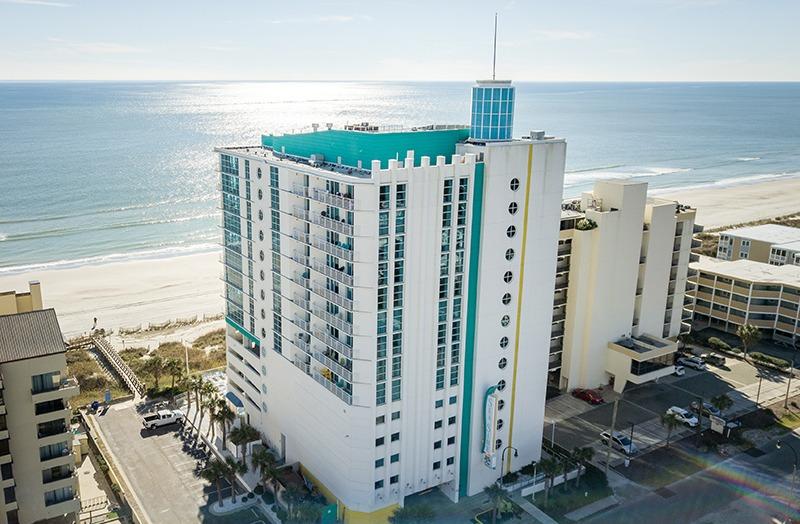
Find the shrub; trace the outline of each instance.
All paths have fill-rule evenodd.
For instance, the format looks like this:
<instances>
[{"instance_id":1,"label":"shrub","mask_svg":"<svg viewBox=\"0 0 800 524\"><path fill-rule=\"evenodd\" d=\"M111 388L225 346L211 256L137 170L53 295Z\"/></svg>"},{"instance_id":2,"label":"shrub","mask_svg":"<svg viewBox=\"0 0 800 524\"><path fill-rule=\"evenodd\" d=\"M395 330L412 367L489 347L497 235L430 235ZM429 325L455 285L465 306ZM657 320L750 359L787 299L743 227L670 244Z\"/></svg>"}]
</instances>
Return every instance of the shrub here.
<instances>
[{"instance_id":1,"label":"shrub","mask_svg":"<svg viewBox=\"0 0 800 524\"><path fill-rule=\"evenodd\" d=\"M533 463L521 467L520 472L525 475L531 476L535 473L535 469L536 469Z\"/></svg>"},{"instance_id":2,"label":"shrub","mask_svg":"<svg viewBox=\"0 0 800 524\"><path fill-rule=\"evenodd\" d=\"M750 352L749 355L751 359L760 362L772 365L781 369L785 369L789 367L789 362L783 359L762 353L758 352Z\"/></svg>"},{"instance_id":3,"label":"shrub","mask_svg":"<svg viewBox=\"0 0 800 524\"><path fill-rule=\"evenodd\" d=\"M712 348L727 351L731 349L730 345L720 339L716 337L711 337L708 339L708 343Z\"/></svg>"},{"instance_id":4,"label":"shrub","mask_svg":"<svg viewBox=\"0 0 800 524\"><path fill-rule=\"evenodd\" d=\"M512 484L518 480L519 476L519 474L515 472L509 472L504 476L502 480L503 484Z\"/></svg>"},{"instance_id":5,"label":"shrub","mask_svg":"<svg viewBox=\"0 0 800 524\"><path fill-rule=\"evenodd\" d=\"M594 220L587 218L583 218L576 223L576 229L582 231L588 231L597 228L597 224Z\"/></svg>"}]
</instances>

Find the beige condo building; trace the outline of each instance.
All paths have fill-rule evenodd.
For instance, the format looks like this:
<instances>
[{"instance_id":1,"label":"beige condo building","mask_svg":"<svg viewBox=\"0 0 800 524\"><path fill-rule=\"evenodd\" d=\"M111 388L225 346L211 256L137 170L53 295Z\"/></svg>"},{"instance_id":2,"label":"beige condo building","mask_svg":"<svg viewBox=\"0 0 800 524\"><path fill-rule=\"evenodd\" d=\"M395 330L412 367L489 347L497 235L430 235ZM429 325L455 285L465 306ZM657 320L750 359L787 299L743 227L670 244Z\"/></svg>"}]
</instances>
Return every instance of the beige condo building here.
<instances>
[{"instance_id":1,"label":"beige condo building","mask_svg":"<svg viewBox=\"0 0 800 524\"><path fill-rule=\"evenodd\" d=\"M40 284L33 282L26 293L0 293L0 481L3 490L0 524L48 522L73 522L80 507L70 424L71 412L67 400L79 392L77 382L66 377L66 349L54 309L42 309Z\"/></svg>"},{"instance_id":2,"label":"beige condo building","mask_svg":"<svg viewBox=\"0 0 800 524\"><path fill-rule=\"evenodd\" d=\"M725 261L708 257L702 257L691 266L697 271L697 287L691 293L694 299L693 324L696 328L714 327L734 334L742 324L756 325L766 337L789 344L800 342L800 267L789 265L778 266L747 260Z\"/></svg>"},{"instance_id":3,"label":"beige condo building","mask_svg":"<svg viewBox=\"0 0 800 524\"><path fill-rule=\"evenodd\" d=\"M733 261L743 259L775 265L782 265L786 264L800 266L800 229L777 224L763 224L761 225L727 230L720 233L717 256L721 260Z\"/></svg>"},{"instance_id":4,"label":"beige condo building","mask_svg":"<svg viewBox=\"0 0 800 524\"><path fill-rule=\"evenodd\" d=\"M622 391L627 383L637 384L653 380L674 372L674 354L677 350L676 336L689 329L684 307L693 233L701 229L694 224L695 211L670 200L647 197L647 183L613 180L597 182L591 192L583 193L580 199L564 202L558 251L550 351L550 385L565 389L593 387L612 383L615 390Z\"/></svg>"}]
</instances>

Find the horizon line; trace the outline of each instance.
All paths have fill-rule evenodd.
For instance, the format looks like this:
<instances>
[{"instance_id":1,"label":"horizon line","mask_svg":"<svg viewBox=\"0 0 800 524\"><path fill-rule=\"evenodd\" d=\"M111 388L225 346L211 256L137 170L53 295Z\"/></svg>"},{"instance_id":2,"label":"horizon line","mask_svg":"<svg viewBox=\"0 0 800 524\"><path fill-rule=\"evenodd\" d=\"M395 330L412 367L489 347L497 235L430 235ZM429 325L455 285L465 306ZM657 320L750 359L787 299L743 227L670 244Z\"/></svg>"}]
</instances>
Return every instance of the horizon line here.
<instances>
[{"instance_id":1,"label":"horizon line","mask_svg":"<svg viewBox=\"0 0 800 524\"><path fill-rule=\"evenodd\" d=\"M320 83L349 82L372 83L394 82L415 83L458 83L475 82L482 79L455 79L451 80L431 79L328 79L324 80L316 79L204 79L200 78L188 79L85 79L78 78L62 79L13 79L0 79L0 83L104 83L123 82L134 83L157 82L169 83L190 82L218 82L283 83L297 82ZM629 79L621 80L525 80L510 80L519 83L549 84L560 83L570 84L591 83L605 84L638 83L663 84L692 83L715 84L737 84L749 83L754 84L781 83L785 84L800 83L800 78L793 80L644 80Z\"/></svg>"}]
</instances>

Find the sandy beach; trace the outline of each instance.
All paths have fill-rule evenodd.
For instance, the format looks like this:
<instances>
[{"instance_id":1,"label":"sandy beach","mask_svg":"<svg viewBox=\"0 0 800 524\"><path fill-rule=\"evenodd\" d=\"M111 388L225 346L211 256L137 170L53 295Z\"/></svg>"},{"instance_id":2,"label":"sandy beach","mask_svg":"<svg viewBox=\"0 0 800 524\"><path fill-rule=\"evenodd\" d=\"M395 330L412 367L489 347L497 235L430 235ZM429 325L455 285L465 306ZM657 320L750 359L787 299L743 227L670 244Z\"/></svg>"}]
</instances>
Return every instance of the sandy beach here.
<instances>
[{"instance_id":1,"label":"sandy beach","mask_svg":"<svg viewBox=\"0 0 800 524\"><path fill-rule=\"evenodd\" d=\"M0 290L25 290L30 279L42 282L45 306L56 308L62 330L69 336L91 329L93 317L97 317L99 326L109 328L161 322L205 314L220 314L223 309L221 271L218 252L210 252L163 259L125 261L73 268L26 272L0 277ZM658 194L657 197L674 199L698 209L698 223L710 228L800 212L800 178L788 178L753 184L727 187L707 188Z\"/></svg>"}]
</instances>

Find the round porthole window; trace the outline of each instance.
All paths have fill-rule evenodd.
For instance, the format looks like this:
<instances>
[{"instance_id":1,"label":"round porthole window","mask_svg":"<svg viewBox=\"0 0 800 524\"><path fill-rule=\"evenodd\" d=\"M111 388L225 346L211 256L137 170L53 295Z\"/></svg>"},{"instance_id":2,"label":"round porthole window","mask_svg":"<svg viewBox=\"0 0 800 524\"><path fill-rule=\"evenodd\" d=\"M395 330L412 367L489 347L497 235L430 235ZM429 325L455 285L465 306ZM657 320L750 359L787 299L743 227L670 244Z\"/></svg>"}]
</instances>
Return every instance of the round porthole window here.
<instances>
[{"instance_id":1,"label":"round porthole window","mask_svg":"<svg viewBox=\"0 0 800 524\"><path fill-rule=\"evenodd\" d=\"M263 241L264 239L264 235L263 230L260 230L259 233L259 240Z\"/></svg>"},{"instance_id":2,"label":"round porthole window","mask_svg":"<svg viewBox=\"0 0 800 524\"><path fill-rule=\"evenodd\" d=\"M266 318L266 314L264 309L261 309L260 314L261 314L261 318L264 319Z\"/></svg>"},{"instance_id":3,"label":"round porthole window","mask_svg":"<svg viewBox=\"0 0 800 524\"><path fill-rule=\"evenodd\" d=\"M265 295L266 295L264 290L261 290L260 292L260 296L263 301L265 299Z\"/></svg>"},{"instance_id":4,"label":"round porthole window","mask_svg":"<svg viewBox=\"0 0 800 524\"><path fill-rule=\"evenodd\" d=\"M508 212L512 215L516 214L516 213L518 210L518 204L515 202L511 202L508 207Z\"/></svg>"},{"instance_id":5,"label":"round porthole window","mask_svg":"<svg viewBox=\"0 0 800 524\"><path fill-rule=\"evenodd\" d=\"M505 404L505 401L501 399L498 399L497 405L497 409L498 411L503 409Z\"/></svg>"},{"instance_id":6,"label":"round porthole window","mask_svg":"<svg viewBox=\"0 0 800 524\"><path fill-rule=\"evenodd\" d=\"M519 188L520 182L517 178L513 178L510 182L510 189L513 191L517 191Z\"/></svg>"},{"instance_id":7,"label":"round porthole window","mask_svg":"<svg viewBox=\"0 0 800 524\"><path fill-rule=\"evenodd\" d=\"M261 330L261 334L262 338L266 338L266 331L263 327Z\"/></svg>"},{"instance_id":8,"label":"round porthole window","mask_svg":"<svg viewBox=\"0 0 800 524\"><path fill-rule=\"evenodd\" d=\"M263 220L264 215L262 210L259 210L258 214L259 220Z\"/></svg>"},{"instance_id":9,"label":"round porthole window","mask_svg":"<svg viewBox=\"0 0 800 524\"><path fill-rule=\"evenodd\" d=\"M500 380L497 385L497 389L498 391L502 391L505 389L506 385L506 384L505 380Z\"/></svg>"},{"instance_id":10,"label":"round porthole window","mask_svg":"<svg viewBox=\"0 0 800 524\"><path fill-rule=\"evenodd\" d=\"M515 251L511 248L510 248L505 252L505 256L506 260L510 261L514 258L515 254Z\"/></svg>"},{"instance_id":11,"label":"round porthole window","mask_svg":"<svg viewBox=\"0 0 800 524\"><path fill-rule=\"evenodd\" d=\"M501 349L502 348L506 348L508 345L509 341L508 337L505 337L505 336L501 338L499 344Z\"/></svg>"},{"instance_id":12,"label":"round porthole window","mask_svg":"<svg viewBox=\"0 0 800 524\"><path fill-rule=\"evenodd\" d=\"M501 358L498 364L499 369L504 369L507 365L507 359L505 358Z\"/></svg>"},{"instance_id":13,"label":"round porthole window","mask_svg":"<svg viewBox=\"0 0 800 524\"><path fill-rule=\"evenodd\" d=\"M508 305L511 301L511 297L510 293L505 293L502 298L502 302L504 305Z\"/></svg>"},{"instance_id":14,"label":"round porthole window","mask_svg":"<svg viewBox=\"0 0 800 524\"><path fill-rule=\"evenodd\" d=\"M265 257L263 250L259 252L259 257L261 261L264 261Z\"/></svg>"},{"instance_id":15,"label":"round porthole window","mask_svg":"<svg viewBox=\"0 0 800 524\"><path fill-rule=\"evenodd\" d=\"M264 270L261 270L260 273L260 280L264 281L265 279L265 274Z\"/></svg>"},{"instance_id":16,"label":"round porthole window","mask_svg":"<svg viewBox=\"0 0 800 524\"><path fill-rule=\"evenodd\" d=\"M503 444L503 441L500 439L496 439L495 444L495 449L497 450L501 448Z\"/></svg>"},{"instance_id":17,"label":"round porthole window","mask_svg":"<svg viewBox=\"0 0 800 524\"><path fill-rule=\"evenodd\" d=\"M501 326L504 327L508 326L510 322L510 318L509 315L504 315L501 319Z\"/></svg>"},{"instance_id":18,"label":"round porthole window","mask_svg":"<svg viewBox=\"0 0 800 524\"><path fill-rule=\"evenodd\" d=\"M513 279L513 273L510 271L506 271L504 275L503 279L505 283L510 283ZM263 261L263 256L262 259Z\"/></svg>"},{"instance_id":19,"label":"round porthole window","mask_svg":"<svg viewBox=\"0 0 800 524\"><path fill-rule=\"evenodd\" d=\"M259 188L257 195L258 195L258 199L261 200L263 199L263 191L260 189Z\"/></svg>"},{"instance_id":20,"label":"round porthole window","mask_svg":"<svg viewBox=\"0 0 800 524\"><path fill-rule=\"evenodd\" d=\"M508 227L506 231L507 237L512 238L514 237L516 233L516 229L515 226L512 225Z\"/></svg>"},{"instance_id":21,"label":"round porthole window","mask_svg":"<svg viewBox=\"0 0 800 524\"><path fill-rule=\"evenodd\" d=\"M263 169L259 168L257 170L257 178L260 179L262 178L262 170Z\"/></svg>"},{"instance_id":22,"label":"round porthole window","mask_svg":"<svg viewBox=\"0 0 800 524\"><path fill-rule=\"evenodd\" d=\"M498 419L496 424L496 428L497 430L501 430L503 428L504 424L504 423L503 419Z\"/></svg>"}]
</instances>

